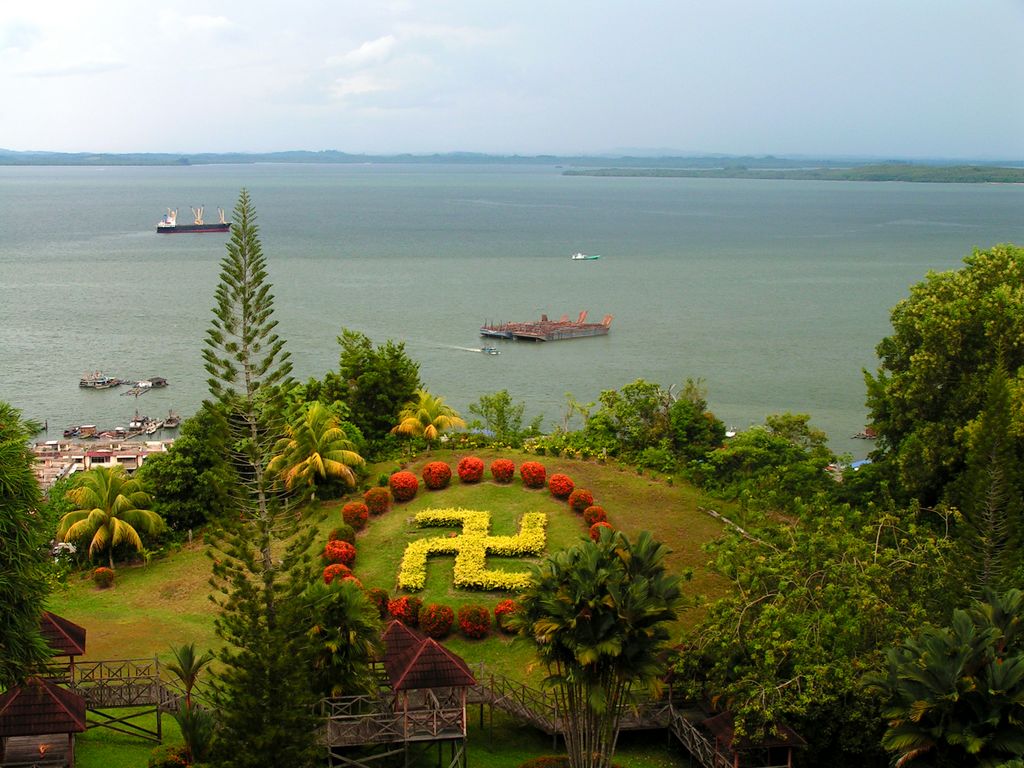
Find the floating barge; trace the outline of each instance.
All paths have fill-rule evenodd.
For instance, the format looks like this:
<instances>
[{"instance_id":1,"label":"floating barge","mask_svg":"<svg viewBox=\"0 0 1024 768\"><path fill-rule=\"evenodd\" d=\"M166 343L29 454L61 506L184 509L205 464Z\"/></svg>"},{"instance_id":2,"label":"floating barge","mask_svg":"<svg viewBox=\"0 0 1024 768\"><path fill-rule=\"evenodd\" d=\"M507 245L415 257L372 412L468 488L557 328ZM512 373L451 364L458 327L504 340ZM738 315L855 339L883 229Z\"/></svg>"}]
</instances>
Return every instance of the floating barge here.
<instances>
[{"instance_id":1,"label":"floating barge","mask_svg":"<svg viewBox=\"0 0 1024 768\"><path fill-rule=\"evenodd\" d=\"M606 315L600 323L586 323L587 311L582 311L576 321L570 321L567 314L556 321L549 320L546 314L542 315L540 321L528 322L509 322L498 324L484 324L480 329L480 334L485 337L532 341L550 341L608 335L613 315Z\"/></svg>"}]
</instances>

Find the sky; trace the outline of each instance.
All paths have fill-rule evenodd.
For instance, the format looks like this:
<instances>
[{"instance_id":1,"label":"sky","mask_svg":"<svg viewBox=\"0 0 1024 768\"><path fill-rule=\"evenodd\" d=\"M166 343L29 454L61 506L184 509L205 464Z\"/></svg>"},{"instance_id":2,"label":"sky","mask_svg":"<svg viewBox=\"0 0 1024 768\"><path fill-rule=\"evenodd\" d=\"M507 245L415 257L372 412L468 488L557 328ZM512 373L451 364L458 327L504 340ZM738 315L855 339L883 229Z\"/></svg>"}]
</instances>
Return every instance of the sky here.
<instances>
[{"instance_id":1,"label":"sky","mask_svg":"<svg viewBox=\"0 0 1024 768\"><path fill-rule=\"evenodd\" d=\"M450 0L438 2L391 0L206 0L201 3L156 3L143 0L0 0L0 149L107 152L256 152L301 149L377 154L467 151L506 154L676 153L1024 160L1024 0L546 0Z\"/></svg>"}]
</instances>

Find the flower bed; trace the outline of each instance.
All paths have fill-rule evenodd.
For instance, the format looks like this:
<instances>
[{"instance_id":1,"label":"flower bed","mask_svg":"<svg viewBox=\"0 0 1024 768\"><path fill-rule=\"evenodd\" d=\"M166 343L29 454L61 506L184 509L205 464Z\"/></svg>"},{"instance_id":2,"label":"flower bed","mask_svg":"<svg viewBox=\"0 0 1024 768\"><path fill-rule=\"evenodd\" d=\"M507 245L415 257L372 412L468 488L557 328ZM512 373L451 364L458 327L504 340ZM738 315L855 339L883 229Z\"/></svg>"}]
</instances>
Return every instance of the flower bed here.
<instances>
[{"instance_id":1,"label":"flower bed","mask_svg":"<svg viewBox=\"0 0 1024 768\"><path fill-rule=\"evenodd\" d=\"M495 482L505 484L510 483L514 477L515 471L515 464L511 460L499 458L493 461L490 466L490 472Z\"/></svg>"},{"instance_id":2,"label":"flower bed","mask_svg":"<svg viewBox=\"0 0 1024 768\"><path fill-rule=\"evenodd\" d=\"M407 626L416 627L418 623L418 615L422 602L419 597L411 596L404 596L388 601L388 611L391 616L400 621Z\"/></svg>"},{"instance_id":3,"label":"flower bed","mask_svg":"<svg viewBox=\"0 0 1024 768\"><path fill-rule=\"evenodd\" d=\"M342 515L344 522L350 526L356 531L362 530L365 526L369 516L369 510L366 504L362 502L349 502L343 506Z\"/></svg>"},{"instance_id":4,"label":"flower bed","mask_svg":"<svg viewBox=\"0 0 1024 768\"><path fill-rule=\"evenodd\" d=\"M435 603L420 607L418 618L419 627L427 636L437 639L442 639L450 633L454 619L454 610L447 606Z\"/></svg>"},{"instance_id":5,"label":"flower bed","mask_svg":"<svg viewBox=\"0 0 1024 768\"><path fill-rule=\"evenodd\" d=\"M327 545L321 555L322 559L329 563L341 563L347 566L351 566L355 559L356 555L356 550L353 545L345 541L339 540L328 541Z\"/></svg>"},{"instance_id":6,"label":"flower bed","mask_svg":"<svg viewBox=\"0 0 1024 768\"><path fill-rule=\"evenodd\" d=\"M499 602L494 609L495 622L500 631L508 633L510 631L507 626L508 617L512 616L517 611L517 605L514 600L506 599Z\"/></svg>"},{"instance_id":7,"label":"flower bed","mask_svg":"<svg viewBox=\"0 0 1024 768\"><path fill-rule=\"evenodd\" d=\"M568 502L570 507L576 514L582 514L586 508L594 505L594 498L591 491L584 489L576 489L568 496Z\"/></svg>"},{"instance_id":8,"label":"flower bed","mask_svg":"<svg viewBox=\"0 0 1024 768\"><path fill-rule=\"evenodd\" d=\"M546 480L546 470L544 466L538 462L530 461L526 461L520 467L520 475L525 486L529 488L543 488Z\"/></svg>"},{"instance_id":9,"label":"flower bed","mask_svg":"<svg viewBox=\"0 0 1024 768\"><path fill-rule=\"evenodd\" d=\"M484 605L464 605L459 608L458 619L461 633L466 637L472 639L480 639L486 637L490 630L490 611Z\"/></svg>"},{"instance_id":10,"label":"flower bed","mask_svg":"<svg viewBox=\"0 0 1024 768\"><path fill-rule=\"evenodd\" d=\"M386 487L382 487L378 486L367 490L364 495L364 501L371 516L378 516L385 513L390 509L392 498L390 490Z\"/></svg>"},{"instance_id":11,"label":"flower bed","mask_svg":"<svg viewBox=\"0 0 1024 768\"><path fill-rule=\"evenodd\" d=\"M612 525L606 522L598 522L591 526L589 532L590 538L594 541L598 541L600 538L602 528L610 531L614 529Z\"/></svg>"},{"instance_id":12,"label":"flower bed","mask_svg":"<svg viewBox=\"0 0 1024 768\"><path fill-rule=\"evenodd\" d=\"M101 589L107 589L114 585L115 575L114 571L106 567L98 567L93 571L92 578L95 585Z\"/></svg>"},{"instance_id":13,"label":"flower bed","mask_svg":"<svg viewBox=\"0 0 1024 768\"><path fill-rule=\"evenodd\" d=\"M451 480L452 474L450 466L444 462L438 461L428 463L423 469L422 474L424 482L428 489L433 490L440 490L448 487Z\"/></svg>"},{"instance_id":14,"label":"flower bed","mask_svg":"<svg viewBox=\"0 0 1024 768\"><path fill-rule=\"evenodd\" d=\"M597 505L593 505L584 509L583 516L586 525L591 526L599 522L607 522L607 515L605 509L602 507Z\"/></svg>"},{"instance_id":15,"label":"flower bed","mask_svg":"<svg viewBox=\"0 0 1024 768\"><path fill-rule=\"evenodd\" d=\"M389 480L389 486L392 494L395 500L401 502L408 501L415 497L419 487L419 482L417 478L413 473L404 470L392 474Z\"/></svg>"},{"instance_id":16,"label":"flower bed","mask_svg":"<svg viewBox=\"0 0 1024 768\"><path fill-rule=\"evenodd\" d=\"M549 489L555 497L563 500L569 497L574 491L574 482L567 475L556 473L551 476L548 482Z\"/></svg>"},{"instance_id":17,"label":"flower bed","mask_svg":"<svg viewBox=\"0 0 1024 768\"><path fill-rule=\"evenodd\" d=\"M351 570L345 565L341 563L332 563L325 567L322 574L323 580L326 584L331 584L337 577L342 579L351 576Z\"/></svg>"},{"instance_id":18,"label":"flower bed","mask_svg":"<svg viewBox=\"0 0 1024 768\"><path fill-rule=\"evenodd\" d=\"M462 535L425 538L408 544L400 566L398 582L401 589L418 590L425 586L427 557L431 555L455 555L453 574L454 585L460 588L490 590L521 590L529 583L529 574L486 569L487 554L511 557L518 557L541 554L546 544L547 515L543 513L527 513L521 518L519 534L512 536L489 536L491 517L489 512L458 508L425 510L417 514L414 521L421 527L462 527Z\"/></svg>"},{"instance_id":19,"label":"flower bed","mask_svg":"<svg viewBox=\"0 0 1024 768\"><path fill-rule=\"evenodd\" d=\"M483 476L484 470L484 464L482 460L474 456L467 456L460 460L457 466L457 471L460 481L467 484L480 482Z\"/></svg>"}]
</instances>

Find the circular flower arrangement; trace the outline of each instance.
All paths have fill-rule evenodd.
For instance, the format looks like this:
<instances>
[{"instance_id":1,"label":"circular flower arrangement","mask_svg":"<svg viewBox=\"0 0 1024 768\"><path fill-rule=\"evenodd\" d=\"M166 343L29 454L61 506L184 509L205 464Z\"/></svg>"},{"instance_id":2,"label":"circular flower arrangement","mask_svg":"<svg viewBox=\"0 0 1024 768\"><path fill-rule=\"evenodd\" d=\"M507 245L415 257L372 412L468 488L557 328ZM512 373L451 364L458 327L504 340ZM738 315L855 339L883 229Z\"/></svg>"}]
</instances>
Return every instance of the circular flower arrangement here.
<instances>
[{"instance_id":1,"label":"circular flower arrangement","mask_svg":"<svg viewBox=\"0 0 1024 768\"><path fill-rule=\"evenodd\" d=\"M485 606L477 604L462 605L458 611L458 620L461 633L467 638L478 639L486 637L490 630L490 612Z\"/></svg>"},{"instance_id":2,"label":"circular flower arrangement","mask_svg":"<svg viewBox=\"0 0 1024 768\"><path fill-rule=\"evenodd\" d=\"M516 603L511 599L506 599L497 603L494 609L495 622L500 630L507 633L510 632L506 623L509 617L515 613L517 609Z\"/></svg>"},{"instance_id":3,"label":"circular flower arrangement","mask_svg":"<svg viewBox=\"0 0 1024 768\"><path fill-rule=\"evenodd\" d=\"M331 530L328 536L328 541L338 540L342 540L354 545L356 537L354 528L346 523L342 523L341 525Z\"/></svg>"},{"instance_id":4,"label":"circular flower arrangement","mask_svg":"<svg viewBox=\"0 0 1024 768\"><path fill-rule=\"evenodd\" d=\"M459 478L462 483L474 483L478 482L482 479L484 471L484 464L482 460L474 456L467 456L460 460L457 466L457 470Z\"/></svg>"},{"instance_id":5,"label":"circular flower arrangement","mask_svg":"<svg viewBox=\"0 0 1024 768\"><path fill-rule=\"evenodd\" d=\"M101 589L105 589L113 586L115 578L114 571L106 567L97 567L93 572L92 577L95 584Z\"/></svg>"},{"instance_id":6,"label":"circular flower arrangement","mask_svg":"<svg viewBox=\"0 0 1024 768\"><path fill-rule=\"evenodd\" d=\"M404 596L388 601L387 608L390 615L404 624L411 627L416 627L418 622L418 616L422 601L419 597L411 596Z\"/></svg>"},{"instance_id":7,"label":"circular flower arrangement","mask_svg":"<svg viewBox=\"0 0 1024 768\"><path fill-rule=\"evenodd\" d=\"M450 483L452 475L451 469L449 465L440 461L435 461L427 464L423 469L422 474L424 482L428 489L435 490L445 489Z\"/></svg>"},{"instance_id":8,"label":"circular flower arrangement","mask_svg":"<svg viewBox=\"0 0 1024 768\"><path fill-rule=\"evenodd\" d=\"M357 531L361 530L365 527L369 514L369 510L366 504L359 502L349 502L342 507L342 515L344 522Z\"/></svg>"},{"instance_id":9,"label":"circular flower arrangement","mask_svg":"<svg viewBox=\"0 0 1024 768\"><path fill-rule=\"evenodd\" d=\"M345 565L341 563L332 563L324 568L322 576L325 583L330 584L337 578L343 579L351 576L351 570Z\"/></svg>"},{"instance_id":10,"label":"circular flower arrangement","mask_svg":"<svg viewBox=\"0 0 1024 768\"><path fill-rule=\"evenodd\" d=\"M548 488L555 497L563 500L569 497L574 489L574 483L567 475L557 473L552 475L548 481Z\"/></svg>"},{"instance_id":11,"label":"circular flower arrangement","mask_svg":"<svg viewBox=\"0 0 1024 768\"><path fill-rule=\"evenodd\" d=\"M364 501L370 514L374 516L378 516L387 512L390 508L392 499L390 490L385 487L377 486L366 491L364 495Z\"/></svg>"},{"instance_id":12,"label":"circular flower arrangement","mask_svg":"<svg viewBox=\"0 0 1024 768\"><path fill-rule=\"evenodd\" d=\"M568 498L568 502L571 509L578 514L582 514L586 509L594 504L594 498L591 491L584 489L577 489L572 491Z\"/></svg>"},{"instance_id":13,"label":"circular flower arrangement","mask_svg":"<svg viewBox=\"0 0 1024 768\"><path fill-rule=\"evenodd\" d=\"M490 466L490 471L493 478L497 483L510 483L514 477L515 470L515 466L514 462L508 459L499 458L493 461Z\"/></svg>"},{"instance_id":14,"label":"circular flower arrangement","mask_svg":"<svg viewBox=\"0 0 1024 768\"><path fill-rule=\"evenodd\" d=\"M450 633L454 618L454 612L449 606L434 603L420 607L418 618L419 628L429 637L436 639L442 639Z\"/></svg>"},{"instance_id":15,"label":"circular flower arrangement","mask_svg":"<svg viewBox=\"0 0 1024 768\"><path fill-rule=\"evenodd\" d=\"M599 522L607 522L607 515L605 509L602 507L597 505L593 505L584 509L583 516L586 525L591 526Z\"/></svg>"},{"instance_id":16,"label":"circular flower arrangement","mask_svg":"<svg viewBox=\"0 0 1024 768\"><path fill-rule=\"evenodd\" d=\"M341 563L347 566L351 566L355 559L356 555L356 550L354 546L346 541L338 540L329 541L320 557L329 563Z\"/></svg>"},{"instance_id":17,"label":"circular flower arrangement","mask_svg":"<svg viewBox=\"0 0 1024 768\"><path fill-rule=\"evenodd\" d=\"M524 485L529 488L544 488L546 477L546 469L542 464L532 461L526 461L520 467L520 474Z\"/></svg>"},{"instance_id":18,"label":"circular flower arrangement","mask_svg":"<svg viewBox=\"0 0 1024 768\"><path fill-rule=\"evenodd\" d=\"M419 487L419 482L417 478L413 473L404 470L392 474L389 480L389 486L394 499L401 502L408 501L415 497Z\"/></svg>"},{"instance_id":19,"label":"circular flower arrangement","mask_svg":"<svg viewBox=\"0 0 1024 768\"><path fill-rule=\"evenodd\" d=\"M602 528L610 531L614 529L612 525L606 522L598 522L590 527L589 533L591 540L597 542L600 538Z\"/></svg>"}]
</instances>

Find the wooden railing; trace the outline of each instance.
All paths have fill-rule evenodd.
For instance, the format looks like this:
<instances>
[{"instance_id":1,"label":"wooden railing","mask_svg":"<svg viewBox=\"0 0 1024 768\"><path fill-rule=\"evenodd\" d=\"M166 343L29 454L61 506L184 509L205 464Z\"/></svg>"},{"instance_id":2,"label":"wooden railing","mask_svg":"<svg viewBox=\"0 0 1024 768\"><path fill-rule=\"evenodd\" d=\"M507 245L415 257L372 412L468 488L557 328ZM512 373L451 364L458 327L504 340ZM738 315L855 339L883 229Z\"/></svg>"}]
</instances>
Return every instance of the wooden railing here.
<instances>
[{"instance_id":1,"label":"wooden railing","mask_svg":"<svg viewBox=\"0 0 1024 768\"><path fill-rule=\"evenodd\" d=\"M689 719L682 713L670 707L670 721L669 730L677 737L694 759L698 761L703 768L733 768L733 762L717 750L711 740Z\"/></svg>"},{"instance_id":2,"label":"wooden railing","mask_svg":"<svg viewBox=\"0 0 1024 768\"><path fill-rule=\"evenodd\" d=\"M88 662L79 662L74 665L74 675L69 687L84 698L88 709L114 708L158 705L162 699L163 686L160 679L159 662L154 659L131 659L123 660Z\"/></svg>"},{"instance_id":3,"label":"wooden railing","mask_svg":"<svg viewBox=\"0 0 1024 768\"><path fill-rule=\"evenodd\" d=\"M325 699L320 702L319 713L326 722L321 741L328 747L348 746L465 737L465 708L440 705L418 707L407 710L402 709L402 699L390 691L383 690L377 695L353 696Z\"/></svg>"}]
</instances>

